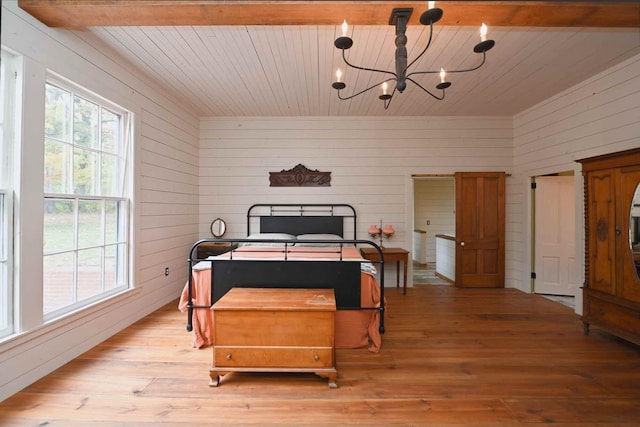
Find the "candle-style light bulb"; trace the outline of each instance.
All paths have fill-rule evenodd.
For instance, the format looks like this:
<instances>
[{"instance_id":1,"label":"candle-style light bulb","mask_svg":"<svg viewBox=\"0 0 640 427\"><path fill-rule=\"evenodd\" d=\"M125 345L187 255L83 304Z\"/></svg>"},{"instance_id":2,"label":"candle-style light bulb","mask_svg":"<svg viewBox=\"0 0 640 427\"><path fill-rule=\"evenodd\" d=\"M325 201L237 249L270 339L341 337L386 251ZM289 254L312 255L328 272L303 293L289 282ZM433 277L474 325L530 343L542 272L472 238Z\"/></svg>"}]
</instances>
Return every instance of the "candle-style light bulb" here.
<instances>
[{"instance_id":1,"label":"candle-style light bulb","mask_svg":"<svg viewBox=\"0 0 640 427\"><path fill-rule=\"evenodd\" d=\"M342 24L342 28L341 26L342 32L342 36L345 37L347 36L348 30L348 25L346 19L345 19Z\"/></svg>"},{"instance_id":2,"label":"candle-style light bulb","mask_svg":"<svg viewBox=\"0 0 640 427\"><path fill-rule=\"evenodd\" d=\"M441 83L445 83L446 72L445 71L443 68L441 68L440 73L439 72L440 76Z\"/></svg>"},{"instance_id":3,"label":"candle-style light bulb","mask_svg":"<svg viewBox=\"0 0 640 427\"><path fill-rule=\"evenodd\" d=\"M428 1L428 9L431 9L435 8L435 1Z\"/></svg>"},{"instance_id":4,"label":"candle-style light bulb","mask_svg":"<svg viewBox=\"0 0 640 427\"><path fill-rule=\"evenodd\" d=\"M339 82L341 81L342 73L341 69L339 67L336 72L336 81Z\"/></svg>"},{"instance_id":5,"label":"candle-style light bulb","mask_svg":"<svg viewBox=\"0 0 640 427\"><path fill-rule=\"evenodd\" d=\"M486 41L487 32L488 30L487 26L483 23L482 23L480 31L481 41L482 42Z\"/></svg>"},{"instance_id":6,"label":"candle-style light bulb","mask_svg":"<svg viewBox=\"0 0 640 427\"><path fill-rule=\"evenodd\" d=\"M382 89L383 95L387 95L388 93L388 87L387 82L383 82L382 85Z\"/></svg>"}]
</instances>

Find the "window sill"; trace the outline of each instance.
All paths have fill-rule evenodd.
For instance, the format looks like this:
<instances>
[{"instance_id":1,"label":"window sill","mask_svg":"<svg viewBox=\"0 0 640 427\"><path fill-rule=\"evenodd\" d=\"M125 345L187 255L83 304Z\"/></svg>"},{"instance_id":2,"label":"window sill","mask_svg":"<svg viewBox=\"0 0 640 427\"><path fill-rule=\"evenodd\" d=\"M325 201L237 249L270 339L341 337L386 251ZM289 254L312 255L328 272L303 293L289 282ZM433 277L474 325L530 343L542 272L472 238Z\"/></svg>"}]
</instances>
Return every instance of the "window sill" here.
<instances>
[{"instance_id":1,"label":"window sill","mask_svg":"<svg viewBox=\"0 0 640 427\"><path fill-rule=\"evenodd\" d=\"M141 292L141 288L130 288L110 297L81 308L45 323L29 331L19 332L0 339L0 352L4 352L16 347L23 345L42 336L52 333L59 329L63 329L70 324L77 322L88 317L93 317L97 314L103 311L107 311L110 307L121 303L135 296Z\"/></svg>"}]
</instances>

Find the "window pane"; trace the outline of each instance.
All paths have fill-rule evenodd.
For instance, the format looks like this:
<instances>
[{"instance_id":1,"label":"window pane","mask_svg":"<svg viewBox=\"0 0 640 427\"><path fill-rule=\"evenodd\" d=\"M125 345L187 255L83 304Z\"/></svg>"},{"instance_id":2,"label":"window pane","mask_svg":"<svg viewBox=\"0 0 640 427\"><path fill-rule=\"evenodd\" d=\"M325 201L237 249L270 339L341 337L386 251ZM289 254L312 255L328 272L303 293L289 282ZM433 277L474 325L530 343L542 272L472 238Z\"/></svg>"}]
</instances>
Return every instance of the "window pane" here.
<instances>
[{"instance_id":1,"label":"window pane","mask_svg":"<svg viewBox=\"0 0 640 427\"><path fill-rule=\"evenodd\" d=\"M6 63L11 61L12 59L10 55L5 55L5 51L2 49L0 64L0 87L1 91L0 96L0 122L4 128L4 123L9 120L5 117L5 103L9 103L10 96L7 96L10 90L7 84L7 72L10 72L10 68L6 66ZM0 144L0 155L2 150L2 144ZM0 132L0 138L2 138L3 132ZM1 173L0 175L0 179L2 179Z\"/></svg>"},{"instance_id":2,"label":"window pane","mask_svg":"<svg viewBox=\"0 0 640 427\"><path fill-rule=\"evenodd\" d=\"M0 262L0 306L2 309L0 312L0 331L7 329L9 326L9 314L10 304L7 297L7 290L5 285L6 281L1 279L6 278L8 271L7 273L6 263L1 261Z\"/></svg>"},{"instance_id":3,"label":"window pane","mask_svg":"<svg viewBox=\"0 0 640 427\"><path fill-rule=\"evenodd\" d=\"M118 242L117 224L118 226L118 206L117 202L113 201L106 201L105 206L105 244L111 244Z\"/></svg>"},{"instance_id":4,"label":"window pane","mask_svg":"<svg viewBox=\"0 0 640 427\"><path fill-rule=\"evenodd\" d=\"M44 167L44 189L45 193L66 193L68 189L71 168L69 166L69 162L70 144L62 143L51 140L45 140Z\"/></svg>"},{"instance_id":5,"label":"window pane","mask_svg":"<svg viewBox=\"0 0 640 427\"><path fill-rule=\"evenodd\" d=\"M105 246L105 262L104 283L105 291L112 289L118 286L118 276L117 272L118 266L118 246L116 245Z\"/></svg>"},{"instance_id":6,"label":"window pane","mask_svg":"<svg viewBox=\"0 0 640 427\"><path fill-rule=\"evenodd\" d=\"M101 183L101 195L108 196L121 196L120 187L120 169L118 164L119 160L116 156L104 153L102 154Z\"/></svg>"},{"instance_id":7,"label":"window pane","mask_svg":"<svg viewBox=\"0 0 640 427\"><path fill-rule=\"evenodd\" d=\"M114 113L106 109L102 109L102 150L109 153L120 154L119 143L121 136L120 132L121 126L121 116Z\"/></svg>"},{"instance_id":8,"label":"window pane","mask_svg":"<svg viewBox=\"0 0 640 427\"><path fill-rule=\"evenodd\" d=\"M105 207L105 244L121 243L126 241L126 237L127 203L124 201L107 201Z\"/></svg>"},{"instance_id":9,"label":"window pane","mask_svg":"<svg viewBox=\"0 0 640 427\"><path fill-rule=\"evenodd\" d=\"M75 267L74 252L55 255L44 256L43 269L43 311L45 314L66 306L74 302L74 273Z\"/></svg>"},{"instance_id":10,"label":"window pane","mask_svg":"<svg viewBox=\"0 0 640 427\"><path fill-rule=\"evenodd\" d=\"M97 185L98 159L98 154L95 152L79 148L74 148L74 172L73 176L74 184L74 194L79 195L97 195L96 186Z\"/></svg>"},{"instance_id":11,"label":"window pane","mask_svg":"<svg viewBox=\"0 0 640 427\"><path fill-rule=\"evenodd\" d=\"M9 325L9 310L8 291L7 287L8 283L7 278L7 270L6 265L7 263L5 249L6 242L5 227L6 227L4 215L4 194L0 193L0 331L7 329Z\"/></svg>"},{"instance_id":12,"label":"window pane","mask_svg":"<svg viewBox=\"0 0 640 427\"><path fill-rule=\"evenodd\" d=\"M87 299L100 293L102 286L102 248L94 248L96 249L78 250L78 296L77 300L80 301Z\"/></svg>"},{"instance_id":13,"label":"window pane","mask_svg":"<svg viewBox=\"0 0 640 427\"><path fill-rule=\"evenodd\" d=\"M4 198L6 196L2 193L0 193L0 264L4 261L6 256L5 251L6 240L5 231L5 218L4 211L5 213L4 202ZM5 276L0 275L0 284L3 283L2 280Z\"/></svg>"},{"instance_id":14,"label":"window pane","mask_svg":"<svg viewBox=\"0 0 640 427\"><path fill-rule=\"evenodd\" d=\"M127 285L128 270L128 266L127 259L128 261L127 246L125 243L117 244L116 261L115 265L116 277L116 286L123 286Z\"/></svg>"},{"instance_id":15,"label":"window pane","mask_svg":"<svg viewBox=\"0 0 640 427\"><path fill-rule=\"evenodd\" d=\"M44 225L43 230L44 252L45 254L62 251L66 251L74 249L74 240L75 232L74 228L75 214L75 202L71 200L53 199L44 199Z\"/></svg>"},{"instance_id":16,"label":"window pane","mask_svg":"<svg viewBox=\"0 0 640 427\"><path fill-rule=\"evenodd\" d=\"M62 141L71 142L70 133L71 101L71 94L67 91L61 89L55 86L46 84L45 115L45 135L51 138L55 138Z\"/></svg>"},{"instance_id":17,"label":"window pane","mask_svg":"<svg viewBox=\"0 0 640 427\"><path fill-rule=\"evenodd\" d=\"M75 144L84 147L99 148L98 132L99 114L99 106L80 97L76 96L74 99L74 127L73 132Z\"/></svg>"},{"instance_id":18,"label":"window pane","mask_svg":"<svg viewBox=\"0 0 640 427\"><path fill-rule=\"evenodd\" d=\"M78 204L78 248L80 249L103 244L102 209L102 201L84 201L80 200Z\"/></svg>"}]
</instances>

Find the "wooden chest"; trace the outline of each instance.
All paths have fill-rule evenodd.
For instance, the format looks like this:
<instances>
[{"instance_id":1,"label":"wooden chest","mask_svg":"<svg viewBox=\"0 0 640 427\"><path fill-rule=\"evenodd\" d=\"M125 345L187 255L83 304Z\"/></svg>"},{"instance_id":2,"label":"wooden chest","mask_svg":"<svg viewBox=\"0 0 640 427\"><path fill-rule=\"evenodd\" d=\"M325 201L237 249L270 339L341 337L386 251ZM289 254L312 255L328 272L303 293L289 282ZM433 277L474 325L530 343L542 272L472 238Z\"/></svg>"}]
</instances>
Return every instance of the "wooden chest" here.
<instances>
[{"instance_id":1,"label":"wooden chest","mask_svg":"<svg viewBox=\"0 0 640 427\"><path fill-rule=\"evenodd\" d=\"M213 305L214 327L213 365L210 370L211 386L218 386L219 378L229 372L311 372L328 379L330 388L336 387L337 372L335 366L334 333L334 318L336 307L333 289L233 288Z\"/></svg>"}]
</instances>

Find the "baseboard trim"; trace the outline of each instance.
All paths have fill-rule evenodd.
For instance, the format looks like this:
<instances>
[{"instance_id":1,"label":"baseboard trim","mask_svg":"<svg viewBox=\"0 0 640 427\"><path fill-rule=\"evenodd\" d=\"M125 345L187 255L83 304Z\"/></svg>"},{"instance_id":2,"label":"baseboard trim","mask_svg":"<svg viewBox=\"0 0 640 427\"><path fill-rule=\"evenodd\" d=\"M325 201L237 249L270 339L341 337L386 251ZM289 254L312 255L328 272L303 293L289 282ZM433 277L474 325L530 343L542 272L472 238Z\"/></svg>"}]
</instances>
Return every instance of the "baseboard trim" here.
<instances>
[{"instance_id":1,"label":"baseboard trim","mask_svg":"<svg viewBox=\"0 0 640 427\"><path fill-rule=\"evenodd\" d=\"M455 284L455 281L437 272L435 272L435 276L452 284Z\"/></svg>"}]
</instances>

